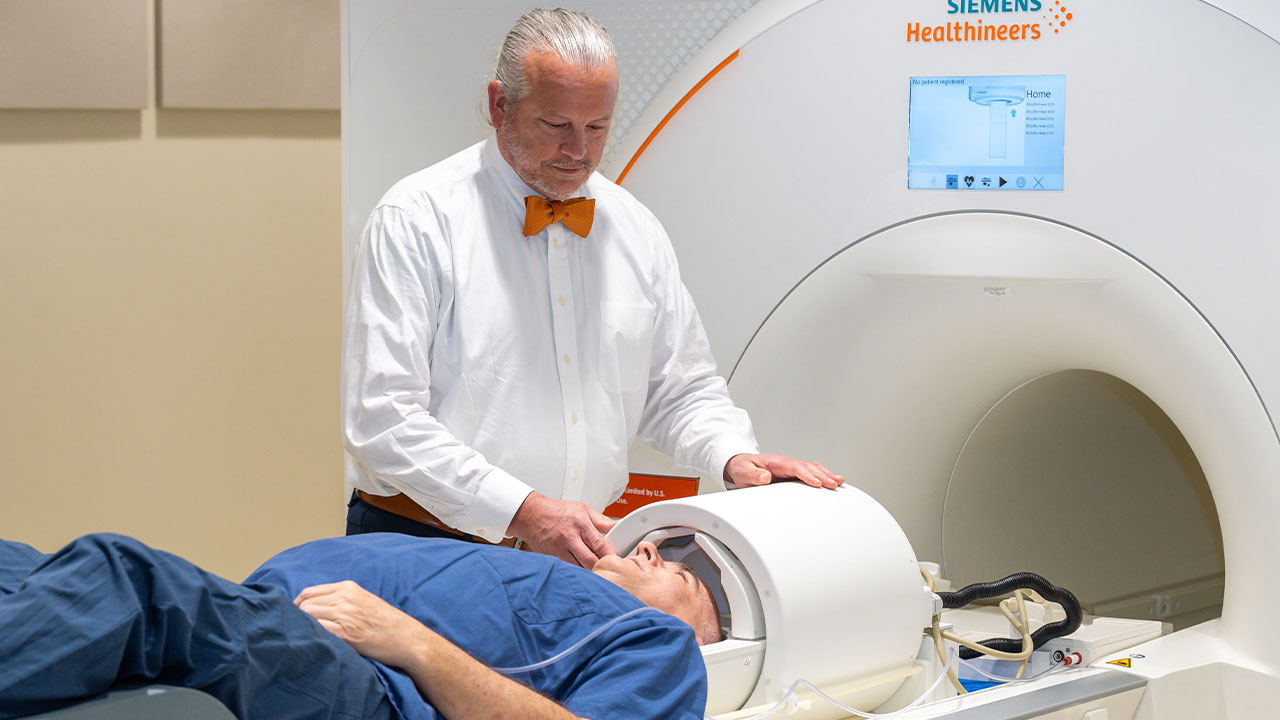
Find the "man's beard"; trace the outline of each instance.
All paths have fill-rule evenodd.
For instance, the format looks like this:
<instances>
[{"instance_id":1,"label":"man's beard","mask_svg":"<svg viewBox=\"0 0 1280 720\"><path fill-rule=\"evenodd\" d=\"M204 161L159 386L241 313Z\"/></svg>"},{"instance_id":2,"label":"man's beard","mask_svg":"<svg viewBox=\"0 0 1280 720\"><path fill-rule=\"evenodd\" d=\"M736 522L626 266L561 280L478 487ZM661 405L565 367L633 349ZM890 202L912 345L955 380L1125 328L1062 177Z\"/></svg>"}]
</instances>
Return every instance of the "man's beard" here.
<instances>
[{"instance_id":1,"label":"man's beard","mask_svg":"<svg viewBox=\"0 0 1280 720\"><path fill-rule=\"evenodd\" d=\"M559 193L538 177L535 171L550 163L538 163L533 160L520 144L511 123L505 123L497 129L497 136L501 147L510 155L517 173L525 183L546 197L553 199L563 199L579 195L582 186L586 181L567 193ZM587 169L587 177L595 169L585 161L578 161L581 167Z\"/></svg>"}]
</instances>

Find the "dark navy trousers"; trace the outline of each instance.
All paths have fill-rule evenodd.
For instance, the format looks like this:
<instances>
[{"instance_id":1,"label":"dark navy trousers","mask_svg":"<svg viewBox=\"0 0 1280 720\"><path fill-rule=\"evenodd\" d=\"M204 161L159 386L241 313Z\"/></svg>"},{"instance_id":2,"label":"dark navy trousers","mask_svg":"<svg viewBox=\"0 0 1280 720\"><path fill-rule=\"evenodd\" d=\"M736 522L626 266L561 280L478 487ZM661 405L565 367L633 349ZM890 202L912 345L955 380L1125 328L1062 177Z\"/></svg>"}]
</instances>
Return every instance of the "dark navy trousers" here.
<instances>
[{"instance_id":1,"label":"dark navy trousers","mask_svg":"<svg viewBox=\"0 0 1280 720\"><path fill-rule=\"evenodd\" d=\"M0 718L19 717L61 707L76 699L102 693L119 681L153 681L199 689L221 700L237 717L279 720L333 718L388 720L396 717L373 665L295 606L282 590L269 585L241 585L219 578L178 557L118 535L88 535L49 556L23 544L0 541Z\"/></svg>"}]
</instances>

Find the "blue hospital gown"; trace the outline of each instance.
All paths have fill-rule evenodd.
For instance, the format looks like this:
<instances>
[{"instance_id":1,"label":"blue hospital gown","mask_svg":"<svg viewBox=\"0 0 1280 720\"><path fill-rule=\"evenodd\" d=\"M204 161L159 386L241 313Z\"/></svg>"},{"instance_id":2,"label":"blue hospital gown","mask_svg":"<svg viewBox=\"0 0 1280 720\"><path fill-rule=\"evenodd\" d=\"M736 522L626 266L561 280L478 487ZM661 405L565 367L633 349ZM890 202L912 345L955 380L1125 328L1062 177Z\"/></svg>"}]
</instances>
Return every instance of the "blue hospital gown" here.
<instances>
[{"instance_id":1,"label":"blue hospital gown","mask_svg":"<svg viewBox=\"0 0 1280 720\"><path fill-rule=\"evenodd\" d=\"M0 720L52 710L129 680L151 680L203 690L218 698L239 718L258 720L390 720L397 714L408 720L439 717L402 672L368 661L291 603L304 586L351 579L415 616L487 664L504 667L532 664L568 646L608 620L640 606L638 600L596 576L551 558L505 549L395 535L369 535L318 541L281 553L240 585L218 577L174 556L121 535L88 535L47 556L23 544L0 541ZM690 627L664 614L646 610L615 625L561 663L516 677L581 716L602 719L701 718L706 692L705 670Z\"/></svg>"},{"instance_id":2,"label":"blue hospital gown","mask_svg":"<svg viewBox=\"0 0 1280 720\"><path fill-rule=\"evenodd\" d=\"M550 557L496 547L391 534L372 534L315 541L278 554L245 581L280 586L292 597L309 585L350 579L427 625L490 667L509 668L529 665L553 656L614 617L643 606L635 597L589 572ZM513 677L558 702L580 717L602 719L702 719L706 696L705 668L691 628L682 621L655 611L645 611L623 620L568 657L548 667ZM407 720L428 720L439 717L405 674L380 664L376 666L400 715Z\"/></svg>"}]
</instances>

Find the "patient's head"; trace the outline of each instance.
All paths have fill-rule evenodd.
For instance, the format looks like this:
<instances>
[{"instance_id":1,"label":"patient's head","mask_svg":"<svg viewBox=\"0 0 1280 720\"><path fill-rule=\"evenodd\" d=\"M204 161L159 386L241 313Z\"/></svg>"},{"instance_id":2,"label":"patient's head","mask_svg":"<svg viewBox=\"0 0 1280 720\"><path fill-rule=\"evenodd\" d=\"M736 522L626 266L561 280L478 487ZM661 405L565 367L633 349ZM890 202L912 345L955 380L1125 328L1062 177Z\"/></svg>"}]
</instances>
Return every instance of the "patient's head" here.
<instances>
[{"instance_id":1,"label":"patient's head","mask_svg":"<svg viewBox=\"0 0 1280 720\"><path fill-rule=\"evenodd\" d=\"M708 588L702 580L683 563L667 562L660 557L655 546L649 542L641 542L631 557L606 556L598 561L591 571L628 591L646 604L681 619L694 628L699 645L721 641L722 637L717 609Z\"/></svg>"}]
</instances>

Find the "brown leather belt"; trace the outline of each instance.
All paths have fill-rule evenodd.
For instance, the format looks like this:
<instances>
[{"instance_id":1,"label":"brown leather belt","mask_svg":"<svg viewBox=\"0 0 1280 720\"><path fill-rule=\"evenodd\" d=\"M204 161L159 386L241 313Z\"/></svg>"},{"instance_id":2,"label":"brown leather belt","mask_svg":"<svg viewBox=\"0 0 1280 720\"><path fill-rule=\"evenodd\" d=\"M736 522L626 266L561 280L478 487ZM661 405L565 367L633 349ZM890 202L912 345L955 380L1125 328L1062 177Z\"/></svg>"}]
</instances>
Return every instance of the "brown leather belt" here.
<instances>
[{"instance_id":1,"label":"brown leather belt","mask_svg":"<svg viewBox=\"0 0 1280 720\"><path fill-rule=\"evenodd\" d=\"M515 547L517 540L513 538L504 538L500 543L493 543L480 536L464 533L449 526L419 505L405 494L400 493L390 496L379 496L370 494L362 490L356 490L357 496L366 503L372 506L419 523L430 526L456 536L460 539L507 547Z\"/></svg>"}]
</instances>

